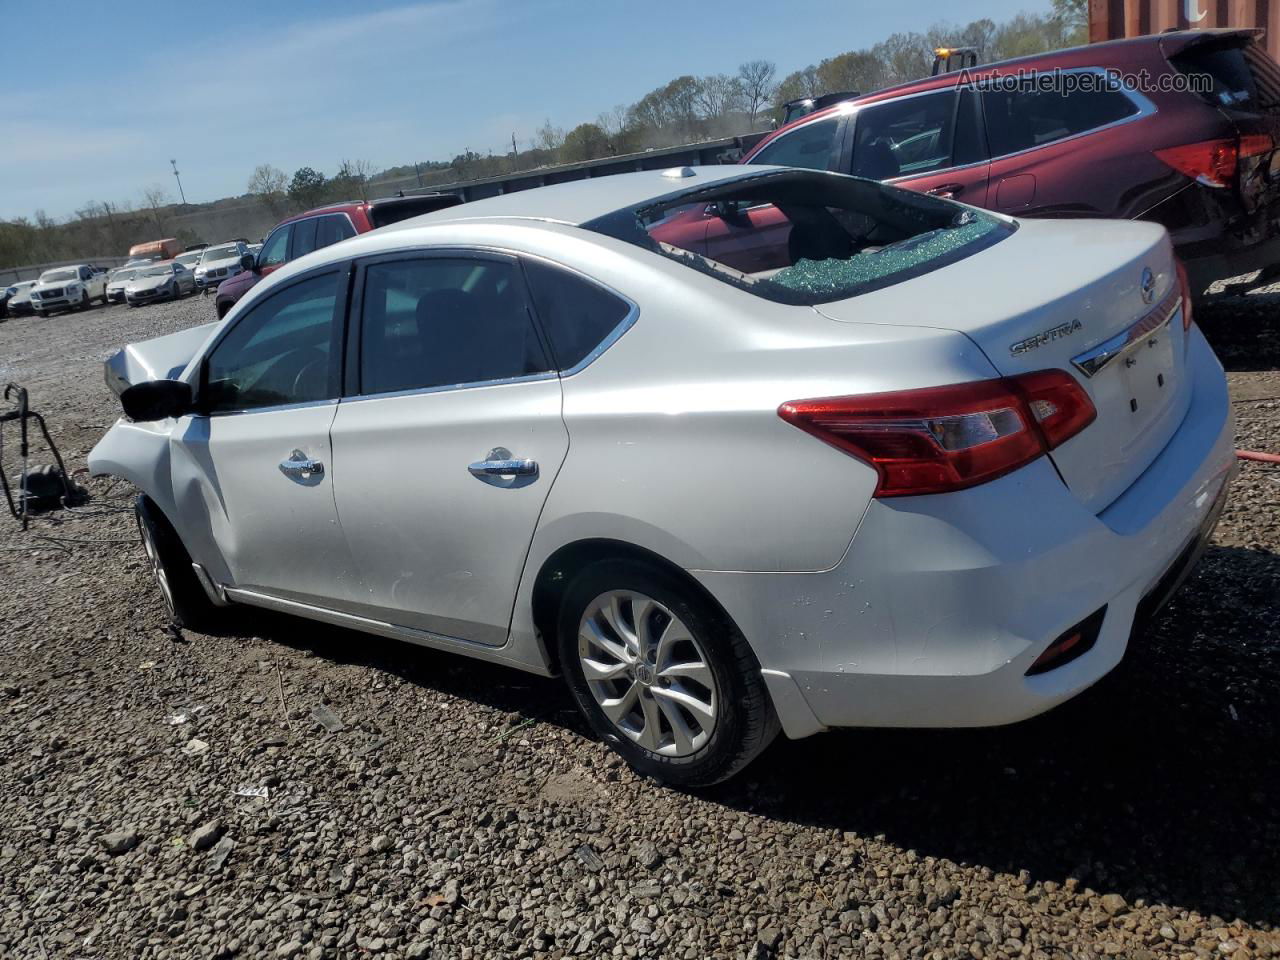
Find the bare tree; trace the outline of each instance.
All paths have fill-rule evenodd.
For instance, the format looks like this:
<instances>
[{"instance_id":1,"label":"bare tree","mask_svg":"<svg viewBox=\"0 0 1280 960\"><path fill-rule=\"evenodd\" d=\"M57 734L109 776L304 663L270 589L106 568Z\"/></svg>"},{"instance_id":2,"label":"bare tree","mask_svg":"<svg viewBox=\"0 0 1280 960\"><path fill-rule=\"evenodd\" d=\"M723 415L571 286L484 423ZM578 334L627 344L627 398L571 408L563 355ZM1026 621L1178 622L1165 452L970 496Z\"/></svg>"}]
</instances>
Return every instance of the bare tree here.
<instances>
[{"instance_id":1,"label":"bare tree","mask_svg":"<svg viewBox=\"0 0 1280 960\"><path fill-rule=\"evenodd\" d=\"M748 113L751 125L754 126L759 111L770 103L775 91L776 65L769 60L757 59L742 64L738 70L737 80L740 86L744 107Z\"/></svg>"},{"instance_id":2,"label":"bare tree","mask_svg":"<svg viewBox=\"0 0 1280 960\"><path fill-rule=\"evenodd\" d=\"M548 118L535 134L533 140L533 144L536 149L552 152L557 151L563 143L565 138L565 131L561 128L554 126Z\"/></svg>"},{"instance_id":3,"label":"bare tree","mask_svg":"<svg viewBox=\"0 0 1280 960\"><path fill-rule=\"evenodd\" d=\"M287 207L287 190L289 182L287 175L282 171L269 164L261 164L255 168L248 181L247 188L248 193L260 200L272 215L277 217L281 215Z\"/></svg>"},{"instance_id":4,"label":"bare tree","mask_svg":"<svg viewBox=\"0 0 1280 960\"><path fill-rule=\"evenodd\" d=\"M358 191L363 201L368 201L367 184L375 169L373 163L367 160L343 160L340 164L338 173L333 180L342 185L346 185Z\"/></svg>"},{"instance_id":5,"label":"bare tree","mask_svg":"<svg viewBox=\"0 0 1280 960\"><path fill-rule=\"evenodd\" d=\"M596 123L610 138L618 138L626 131L628 110L625 104L620 104L599 114Z\"/></svg>"},{"instance_id":6,"label":"bare tree","mask_svg":"<svg viewBox=\"0 0 1280 960\"><path fill-rule=\"evenodd\" d=\"M722 74L699 77L694 98L695 107L704 118L712 120L720 118L739 107L743 102L743 88L738 78Z\"/></svg>"},{"instance_id":7,"label":"bare tree","mask_svg":"<svg viewBox=\"0 0 1280 960\"><path fill-rule=\"evenodd\" d=\"M145 203L151 210L158 232L163 233L165 229L160 211L162 207L168 207L171 203L170 197L164 186L154 183L143 190L143 198Z\"/></svg>"}]
</instances>

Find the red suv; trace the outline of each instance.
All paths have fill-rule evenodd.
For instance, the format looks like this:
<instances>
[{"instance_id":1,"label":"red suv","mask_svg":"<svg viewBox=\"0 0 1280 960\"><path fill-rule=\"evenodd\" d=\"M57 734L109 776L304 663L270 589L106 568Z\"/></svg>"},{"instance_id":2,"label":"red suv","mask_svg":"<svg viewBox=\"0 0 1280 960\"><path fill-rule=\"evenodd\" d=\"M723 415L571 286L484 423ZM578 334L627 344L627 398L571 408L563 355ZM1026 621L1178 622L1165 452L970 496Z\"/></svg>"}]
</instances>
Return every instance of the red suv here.
<instances>
[{"instance_id":1,"label":"red suv","mask_svg":"<svg viewBox=\"0 0 1280 960\"><path fill-rule=\"evenodd\" d=\"M1280 263L1280 69L1257 42L1257 30L1207 30L1177 32L1095 44L929 78L852 99L805 116L764 139L742 162L832 170L870 178L1023 217L1102 217L1153 220L1166 226L1199 294L1212 282ZM791 227L784 211L769 205L694 208L661 226L662 238L693 251L700 242L708 256L749 273L779 266L766 261L777 246L759 241ZM1199 93L1186 89L1192 81L1202 85Z\"/></svg>"},{"instance_id":2,"label":"red suv","mask_svg":"<svg viewBox=\"0 0 1280 960\"><path fill-rule=\"evenodd\" d=\"M426 194L422 195L383 198L365 202L348 202L335 204L302 213L283 221L274 228L255 257L247 255L242 259L243 271L221 283L217 289L215 304L218 317L222 318L247 291L265 276L281 266L313 251L364 232L461 203L461 198L452 194Z\"/></svg>"}]
</instances>

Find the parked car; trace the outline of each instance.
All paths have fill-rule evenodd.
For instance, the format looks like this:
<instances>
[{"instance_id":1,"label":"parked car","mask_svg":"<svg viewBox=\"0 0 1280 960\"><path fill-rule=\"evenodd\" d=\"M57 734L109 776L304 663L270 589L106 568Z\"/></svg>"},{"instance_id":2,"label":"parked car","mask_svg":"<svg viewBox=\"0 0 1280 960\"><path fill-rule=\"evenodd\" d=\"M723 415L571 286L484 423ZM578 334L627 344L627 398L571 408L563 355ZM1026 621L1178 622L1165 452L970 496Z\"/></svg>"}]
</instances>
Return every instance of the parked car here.
<instances>
[{"instance_id":1,"label":"parked car","mask_svg":"<svg viewBox=\"0 0 1280 960\"><path fill-rule=\"evenodd\" d=\"M11 296L17 293L17 287L12 285L0 287L0 320L8 318L8 302Z\"/></svg>"},{"instance_id":2,"label":"parked car","mask_svg":"<svg viewBox=\"0 0 1280 960\"><path fill-rule=\"evenodd\" d=\"M1257 41L1257 30L1192 30L1101 43L944 74L884 90L814 112L763 140L742 162L750 164L778 164L850 173L1024 217L1108 217L1154 221L1166 225L1198 296L1214 281L1280 265L1280 153L1280 68ZM707 208L686 213L686 239L701 235L709 249L736 245L739 232L786 219L779 210L753 210L728 219ZM997 86L991 78L1013 78L1018 71L1035 71L1044 79L1054 71L1078 77L1076 90ZM1197 74L1211 78L1213 87L1208 93L1162 92ZM1149 90L1128 89L1107 79L1106 71L1150 77Z\"/></svg>"},{"instance_id":3,"label":"parked car","mask_svg":"<svg viewBox=\"0 0 1280 960\"><path fill-rule=\"evenodd\" d=\"M31 302L30 294L36 285L36 281L19 281L6 288L6 302L5 307L7 315L13 317L29 315L34 312Z\"/></svg>"},{"instance_id":4,"label":"parked car","mask_svg":"<svg viewBox=\"0 0 1280 960\"><path fill-rule=\"evenodd\" d=\"M164 261L145 267L138 268L134 277L127 282L125 289L125 300L131 306L138 306L145 303L165 299L176 300L195 291L194 275L181 264L175 261Z\"/></svg>"},{"instance_id":5,"label":"parked car","mask_svg":"<svg viewBox=\"0 0 1280 960\"><path fill-rule=\"evenodd\" d=\"M180 263L188 270L194 274L200 262L204 248L185 251L173 258L174 262Z\"/></svg>"},{"instance_id":6,"label":"parked car","mask_svg":"<svg viewBox=\"0 0 1280 960\"><path fill-rule=\"evenodd\" d=\"M403 220L454 206L463 201L453 194L427 194L377 199L369 202L335 204L303 213L283 221L274 228L256 255L243 261L244 271L218 286L215 307L218 317L224 317L234 305L252 286L281 266L311 252L356 235Z\"/></svg>"},{"instance_id":7,"label":"parked car","mask_svg":"<svg viewBox=\"0 0 1280 960\"><path fill-rule=\"evenodd\" d=\"M94 299L106 304L106 274L98 272L87 263L50 269L43 272L31 292L31 305L35 313L42 316L51 316L58 311L72 309L87 310Z\"/></svg>"},{"instance_id":8,"label":"parked car","mask_svg":"<svg viewBox=\"0 0 1280 960\"><path fill-rule=\"evenodd\" d=\"M126 303L126 287L138 274L140 266L126 266L113 271L108 278L106 292L108 303ZM144 267L151 264L143 264Z\"/></svg>"},{"instance_id":9,"label":"parked car","mask_svg":"<svg viewBox=\"0 0 1280 960\"><path fill-rule=\"evenodd\" d=\"M125 414L90 453L89 468L136 484L141 535L170 614L185 625L207 623L225 603L271 608L564 678L594 730L640 771L682 784L714 783L744 766L781 728L793 738L840 726L965 726L1016 722L1073 697L1117 665L1133 630L1188 574L1217 519L1234 465L1232 417L1223 370L1190 316L1188 291L1163 227L1143 222L1020 220L873 182L814 171L727 166L620 174L498 196L335 245L273 272L226 319L175 351L175 336L133 346L106 371L182 370L175 379L135 381L120 394ZM788 250L786 266L748 273L655 236L671 211L716 204L785 206L794 228L759 238Z\"/></svg>"},{"instance_id":10,"label":"parked car","mask_svg":"<svg viewBox=\"0 0 1280 960\"><path fill-rule=\"evenodd\" d=\"M198 265L194 268L196 285L204 295L215 289L227 278L237 275L245 269L243 261L249 253L248 245L239 240L206 248L202 253Z\"/></svg>"}]
</instances>

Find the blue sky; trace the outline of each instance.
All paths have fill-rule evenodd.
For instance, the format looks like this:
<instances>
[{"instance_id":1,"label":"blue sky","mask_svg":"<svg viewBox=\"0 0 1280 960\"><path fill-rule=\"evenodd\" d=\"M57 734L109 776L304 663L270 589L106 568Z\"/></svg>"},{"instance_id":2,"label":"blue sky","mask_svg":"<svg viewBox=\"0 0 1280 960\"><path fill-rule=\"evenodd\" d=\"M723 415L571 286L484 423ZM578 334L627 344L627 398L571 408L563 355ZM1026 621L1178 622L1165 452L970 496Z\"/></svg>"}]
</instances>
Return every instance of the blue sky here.
<instances>
[{"instance_id":1,"label":"blue sky","mask_svg":"<svg viewBox=\"0 0 1280 960\"><path fill-rule=\"evenodd\" d=\"M991 0L962 4L940 0L666 0L433 0L422 2L312 0L203 3L0 0L3 77L0 89L0 217L30 216L38 208L60 219L91 200L139 204L143 189L156 184L177 195L168 159L177 158L188 201L197 202L243 193L251 170L268 162L289 173L306 164L332 175L342 158L369 160L379 169L416 160L447 159L467 148L482 152L508 150L511 133L526 142L546 119L565 129L640 96L677 75L731 72L744 60L764 57L777 63L780 75L839 52L870 45L895 31L1048 9L1048 0Z\"/></svg>"}]
</instances>

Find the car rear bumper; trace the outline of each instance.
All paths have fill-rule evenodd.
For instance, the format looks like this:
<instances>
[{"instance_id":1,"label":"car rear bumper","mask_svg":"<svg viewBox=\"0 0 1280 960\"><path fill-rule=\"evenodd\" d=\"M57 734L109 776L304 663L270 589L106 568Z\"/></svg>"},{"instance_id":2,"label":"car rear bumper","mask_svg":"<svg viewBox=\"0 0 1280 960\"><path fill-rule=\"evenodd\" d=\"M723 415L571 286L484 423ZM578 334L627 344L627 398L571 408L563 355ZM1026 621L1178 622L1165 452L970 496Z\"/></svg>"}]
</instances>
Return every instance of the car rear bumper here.
<instances>
[{"instance_id":1,"label":"car rear bumper","mask_svg":"<svg viewBox=\"0 0 1280 960\"><path fill-rule=\"evenodd\" d=\"M1149 615L1190 570L1217 520L1235 464L1231 410L1221 367L1198 329L1191 336L1187 370L1194 379L1193 403L1176 433L1153 463L1118 499L1096 516L1071 495L1045 458L997 481L951 495L872 501L843 561L830 572L811 574L759 574L700 572L694 574L724 606L755 649L785 731L793 737L841 726L949 727L1001 725L1034 716L1083 691L1120 663L1138 617ZM1095 643L1085 653L1046 672L1027 677L1027 669L1054 640L1104 607L1106 611Z\"/></svg>"},{"instance_id":2,"label":"car rear bumper","mask_svg":"<svg viewBox=\"0 0 1280 960\"><path fill-rule=\"evenodd\" d=\"M1198 295L1215 282L1265 269L1280 264L1280 208L1275 204L1263 205L1248 214L1234 192L1192 183L1144 215L1143 219L1154 220L1167 225L1177 254L1187 268L1192 290Z\"/></svg>"},{"instance_id":3,"label":"car rear bumper","mask_svg":"<svg viewBox=\"0 0 1280 960\"><path fill-rule=\"evenodd\" d=\"M1250 245L1235 246L1228 241L1194 244L1182 247L1175 246L1175 250L1186 266L1192 291L1201 293L1216 281L1235 277L1280 265L1280 235L1267 237Z\"/></svg>"}]
</instances>

